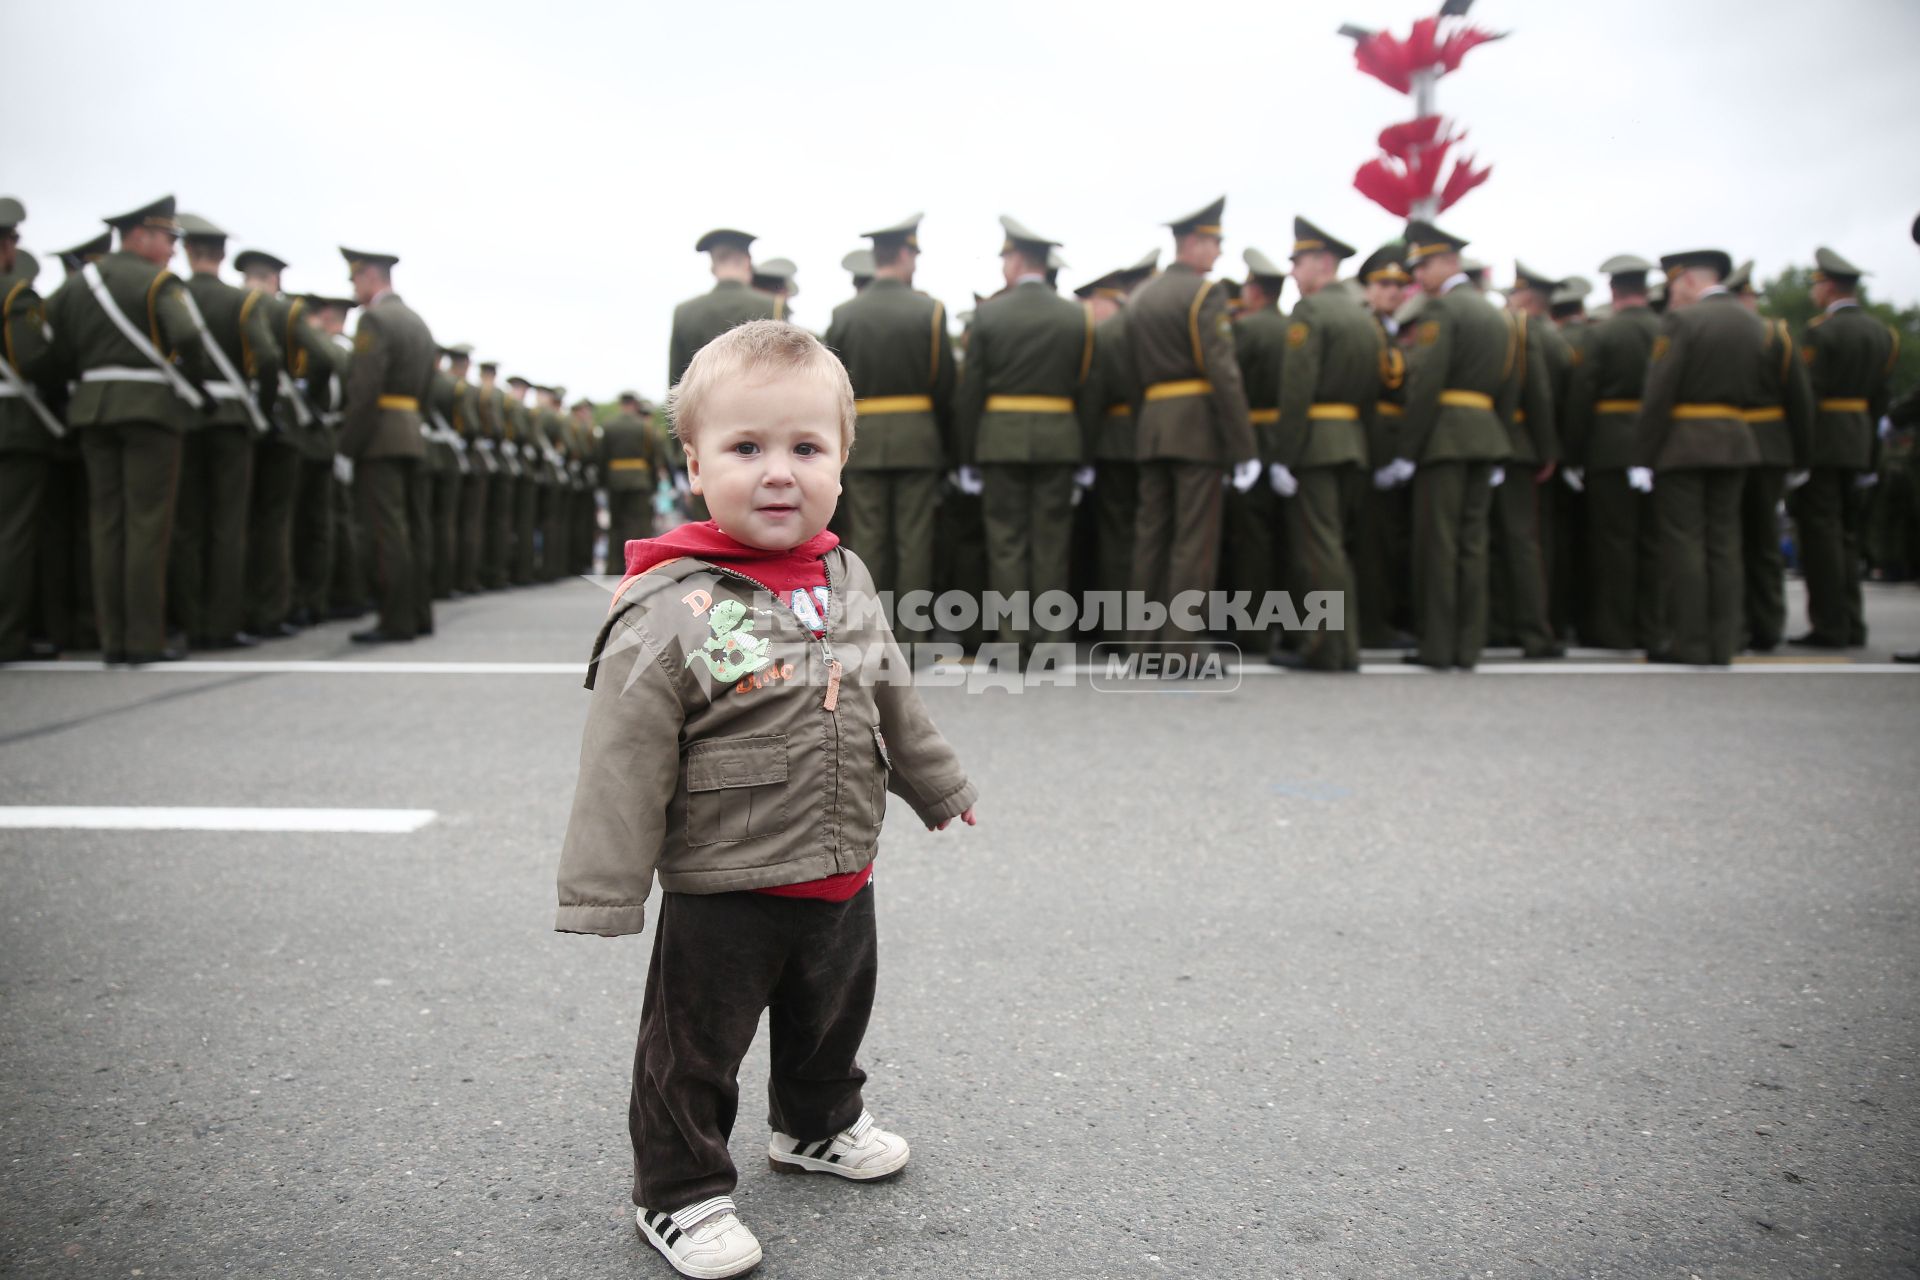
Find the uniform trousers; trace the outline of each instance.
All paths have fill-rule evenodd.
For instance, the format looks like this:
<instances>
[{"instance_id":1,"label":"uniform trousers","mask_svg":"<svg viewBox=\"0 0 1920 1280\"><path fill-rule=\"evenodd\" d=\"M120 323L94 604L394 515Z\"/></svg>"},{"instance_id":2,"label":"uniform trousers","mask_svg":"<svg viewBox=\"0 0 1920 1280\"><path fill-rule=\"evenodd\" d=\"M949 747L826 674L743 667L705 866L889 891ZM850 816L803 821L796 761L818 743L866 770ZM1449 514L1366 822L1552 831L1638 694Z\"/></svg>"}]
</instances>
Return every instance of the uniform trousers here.
<instances>
[{"instance_id":1,"label":"uniform trousers","mask_svg":"<svg viewBox=\"0 0 1920 1280\"><path fill-rule=\"evenodd\" d=\"M908 592L933 590L935 531L940 492L941 472L932 468L845 471L841 474L848 532L846 541L868 566L878 592L892 594L897 604ZM908 641L929 637L905 636ZM902 629L896 620L896 634Z\"/></svg>"},{"instance_id":2,"label":"uniform trousers","mask_svg":"<svg viewBox=\"0 0 1920 1280\"><path fill-rule=\"evenodd\" d=\"M1656 474L1654 497L1660 531L1668 634L1664 650L1677 661L1699 665L1730 664L1743 639L1745 624L1740 525L1740 504L1744 467L1664 469Z\"/></svg>"},{"instance_id":3,"label":"uniform trousers","mask_svg":"<svg viewBox=\"0 0 1920 1280\"><path fill-rule=\"evenodd\" d=\"M1186 591L1210 592L1216 582L1222 511L1222 465L1154 459L1140 464L1132 583L1147 599L1170 607L1175 596ZM1158 633L1136 635L1135 640L1196 641L1203 638L1184 634L1171 615Z\"/></svg>"},{"instance_id":4,"label":"uniform trousers","mask_svg":"<svg viewBox=\"0 0 1920 1280\"><path fill-rule=\"evenodd\" d=\"M93 589L103 655L112 661L128 656L158 655L165 647L166 598L169 556L181 472L182 434L154 423L128 422L87 426L79 430L88 479Z\"/></svg>"},{"instance_id":5,"label":"uniform trousers","mask_svg":"<svg viewBox=\"0 0 1920 1280\"><path fill-rule=\"evenodd\" d=\"M1421 464L1413 480L1415 565L1414 569L1419 661L1432 667L1474 667L1485 645L1487 622L1488 556L1491 463L1478 460L1448 460Z\"/></svg>"},{"instance_id":6,"label":"uniform trousers","mask_svg":"<svg viewBox=\"0 0 1920 1280\"><path fill-rule=\"evenodd\" d=\"M1863 645L1866 641L1860 582L1862 546L1867 499L1855 482L1860 472L1850 468L1815 467L1797 495L1797 515L1802 566L1808 593L1808 618L1813 636L1835 645Z\"/></svg>"}]
</instances>

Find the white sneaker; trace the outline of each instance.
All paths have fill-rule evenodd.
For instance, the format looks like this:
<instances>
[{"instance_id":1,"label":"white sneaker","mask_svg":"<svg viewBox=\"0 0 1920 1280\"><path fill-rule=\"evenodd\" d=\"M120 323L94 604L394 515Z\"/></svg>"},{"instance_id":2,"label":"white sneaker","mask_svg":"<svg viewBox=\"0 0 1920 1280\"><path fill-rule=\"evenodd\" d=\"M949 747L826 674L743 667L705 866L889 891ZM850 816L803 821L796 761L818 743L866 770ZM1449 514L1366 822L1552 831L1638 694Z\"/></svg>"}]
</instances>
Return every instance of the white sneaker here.
<instances>
[{"instance_id":1,"label":"white sneaker","mask_svg":"<svg viewBox=\"0 0 1920 1280\"><path fill-rule=\"evenodd\" d=\"M732 1197L715 1197L669 1215L642 1208L636 1209L636 1225L642 1236L665 1256L680 1274L706 1279L737 1276L755 1267L762 1260L762 1249L755 1235L737 1218Z\"/></svg>"},{"instance_id":2,"label":"white sneaker","mask_svg":"<svg viewBox=\"0 0 1920 1280\"><path fill-rule=\"evenodd\" d=\"M895 1174L906 1165L910 1156L909 1146L902 1137L878 1127L869 1113L864 1111L854 1124L827 1139L803 1142L777 1132L773 1133L769 1149L770 1168L781 1173L822 1172L853 1180L875 1180Z\"/></svg>"}]
</instances>

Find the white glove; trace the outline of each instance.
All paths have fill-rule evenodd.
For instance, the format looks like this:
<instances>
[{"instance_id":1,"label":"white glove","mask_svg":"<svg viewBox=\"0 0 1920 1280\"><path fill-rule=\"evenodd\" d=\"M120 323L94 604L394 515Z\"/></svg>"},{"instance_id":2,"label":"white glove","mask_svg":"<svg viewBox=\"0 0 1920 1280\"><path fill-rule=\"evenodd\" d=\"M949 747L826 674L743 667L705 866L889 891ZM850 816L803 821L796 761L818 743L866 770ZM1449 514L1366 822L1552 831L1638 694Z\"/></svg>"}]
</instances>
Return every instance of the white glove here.
<instances>
[{"instance_id":1,"label":"white glove","mask_svg":"<svg viewBox=\"0 0 1920 1280\"><path fill-rule=\"evenodd\" d=\"M353 463L351 459L343 455L336 455L334 459L333 468L334 475L342 484L351 485L353 481Z\"/></svg>"},{"instance_id":2,"label":"white glove","mask_svg":"<svg viewBox=\"0 0 1920 1280\"><path fill-rule=\"evenodd\" d=\"M1417 469L1412 461L1402 458L1396 458L1374 472L1374 487L1379 490L1388 490L1405 483L1413 477Z\"/></svg>"},{"instance_id":3,"label":"white glove","mask_svg":"<svg viewBox=\"0 0 1920 1280\"><path fill-rule=\"evenodd\" d=\"M1893 425L1889 416L1883 416L1879 421L1877 428L1877 436L1883 440L1887 439L1894 429Z\"/></svg>"},{"instance_id":4,"label":"white glove","mask_svg":"<svg viewBox=\"0 0 1920 1280\"><path fill-rule=\"evenodd\" d=\"M1876 485L1879 478L1876 472L1868 471L1857 474L1854 481L1855 489L1864 490L1869 489Z\"/></svg>"},{"instance_id":5,"label":"white glove","mask_svg":"<svg viewBox=\"0 0 1920 1280\"><path fill-rule=\"evenodd\" d=\"M1283 464L1275 463L1268 466L1269 482L1273 492L1282 497L1292 497L1298 490L1298 481L1289 468Z\"/></svg>"},{"instance_id":6,"label":"white glove","mask_svg":"<svg viewBox=\"0 0 1920 1280\"><path fill-rule=\"evenodd\" d=\"M1495 465L1490 472L1489 481L1491 488L1498 488L1503 484L1505 477L1504 467Z\"/></svg>"},{"instance_id":7,"label":"white glove","mask_svg":"<svg viewBox=\"0 0 1920 1280\"><path fill-rule=\"evenodd\" d=\"M1255 458L1236 463L1231 474L1231 484L1236 492L1244 494L1258 481L1263 465Z\"/></svg>"},{"instance_id":8,"label":"white glove","mask_svg":"<svg viewBox=\"0 0 1920 1280\"><path fill-rule=\"evenodd\" d=\"M1786 488L1790 491L1799 488L1810 481L1810 470L1803 469L1789 472L1785 479Z\"/></svg>"},{"instance_id":9,"label":"white glove","mask_svg":"<svg viewBox=\"0 0 1920 1280\"><path fill-rule=\"evenodd\" d=\"M953 474L953 480L962 493L971 496L979 496L983 490L983 484L978 469L970 465L962 465Z\"/></svg>"},{"instance_id":10,"label":"white glove","mask_svg":"<svg viewBox=\"0 0 1920 1280\"><path fill-rule=\"evenodd\" d=\"M1560 472L1561 478L1576 493L1584 493L1584 473L1582 468L1574 467L1563 467Z\"/></svg>"},{"instance_id":11,"label":"white glove","mask_svg":"<svg viewBox=\"0 0 1920 1280\"><path fill-rule=\"evenodd\" d=\"M1649 495L1653 490L1653 475L1650 469L1645 467L1631 467L1627 469L1628 484L1633 490Z\"/></svg>"},{"instance_id":12,"label":"white glove","mask_svg":"<svg viewBox=\"0 0 1920 1280\"><path fill-rule=\"evenodd\" d=\"M1086 465L1076 469L1073 476L1073 482L1077 490L1088 490L1094 487L1096 479L1096 471L1093 465Z\"/></svg>"}]
</instances>

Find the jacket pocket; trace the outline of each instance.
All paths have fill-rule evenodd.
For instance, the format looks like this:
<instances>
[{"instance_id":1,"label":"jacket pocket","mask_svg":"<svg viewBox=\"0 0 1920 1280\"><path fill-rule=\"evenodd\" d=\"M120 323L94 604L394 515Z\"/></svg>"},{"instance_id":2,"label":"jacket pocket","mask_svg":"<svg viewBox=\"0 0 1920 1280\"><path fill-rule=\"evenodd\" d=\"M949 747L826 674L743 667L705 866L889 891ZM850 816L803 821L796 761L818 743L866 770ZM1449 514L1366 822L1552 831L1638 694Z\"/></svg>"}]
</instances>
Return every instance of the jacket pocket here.
<instances>
[{"instance_id":1,"label":"jacket pocket","mask_svg":"<svg viewBox=\"0 0 1920 1280\"><path fill-rule=\"evenodd\" d=\"M875 772L871 793L871 809L876 827L883 819L886 802L887 786L891 771L891 760L883 733L877 726L872 732L878 755L879 765Z\"/></svg>"},{"instance_id":2,"label":"jacket pocket","mask_svg":"<svg viewBox=\"0 0 1920 1280\"><path fill-rule=\"evenodd\" d=\"M687 843L691 846L739 841L778 833L785 828L788 770L786 733L719 739L690 744L686 754L687 786Z\"/></svg>"}]
</instances>

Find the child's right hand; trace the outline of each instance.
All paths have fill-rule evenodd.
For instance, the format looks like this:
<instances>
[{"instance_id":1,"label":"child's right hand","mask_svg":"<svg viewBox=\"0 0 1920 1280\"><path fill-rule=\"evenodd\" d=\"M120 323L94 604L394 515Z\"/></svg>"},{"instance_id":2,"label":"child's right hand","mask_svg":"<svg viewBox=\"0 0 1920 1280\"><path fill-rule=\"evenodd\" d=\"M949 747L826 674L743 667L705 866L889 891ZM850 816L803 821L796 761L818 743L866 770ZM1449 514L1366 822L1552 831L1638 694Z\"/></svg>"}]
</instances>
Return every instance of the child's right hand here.
<instances>
[{"instance_id":1,"label":"child's right hand","mask_svg":"<svg viewBox=\"0 0 1920 1280\"><path fill-rule=\"evenodd\" d=\"M977 820L974 809L970 806L958 816L967 826L977 826ZM937 832L946 830L953 819L948 817L930 829Z\"/></svg>"}]
</instances>

